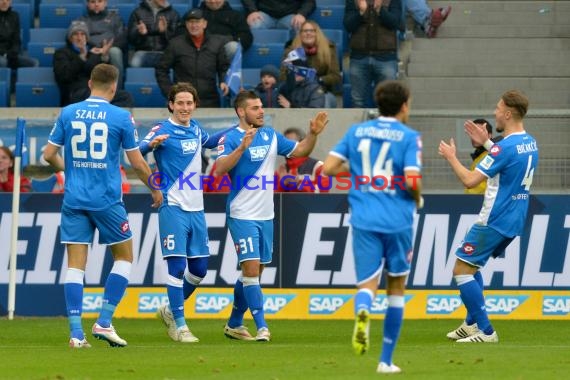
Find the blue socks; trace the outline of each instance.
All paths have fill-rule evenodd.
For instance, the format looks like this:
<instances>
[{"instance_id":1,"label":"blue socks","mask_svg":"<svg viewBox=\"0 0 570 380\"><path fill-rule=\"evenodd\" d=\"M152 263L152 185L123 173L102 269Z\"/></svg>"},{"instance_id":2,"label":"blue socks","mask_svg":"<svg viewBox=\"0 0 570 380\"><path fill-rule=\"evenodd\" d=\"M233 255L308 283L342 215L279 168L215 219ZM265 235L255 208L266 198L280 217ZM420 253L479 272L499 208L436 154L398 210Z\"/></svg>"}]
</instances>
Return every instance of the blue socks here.
<instances>
[{"instance_id":1,"label":"blue socks","mask_svg":"<svg viewBox=\"0 0 570 380\"><path fill-rule=\"evenodd\" d=\"M166 258L167 268L168 266L168 277L166 285L170 308L177 327L178 328L185 326L186 322L184 316L184 305L183 282L183 277L186 266L186 258L182 257L172 256Z\"/></svg>"},{"instance_id":2,"label":"blue socks","mask_svg":"<svg viewBox=\"0 0 570 380\"><path fill-rule=\"evenodd\" d=\"M457 275L455 277L460 293L461 298L473 320L478 324L478 328L487 335L493 334L494 330L490 323L485 307L485 303L482 289L475 279L473 275Z\"/></svg>"},{"instance_id":3,"label":"blue socks","mask_svg":"<svg viewBox=\"0 0 570 380\"><path fill-rule=\"evenodd\" d=\"M477 271L473 276L476 281L480 286L480 287L483 292L484 286L483 279L482 275L480 271ZM471 325L477 322L475 320L471 315L467 310L467 315L465 321L467 325Z\"/></svg>"},{"instance_id":4,"label":"blue socks","mask_svg":"<svg viewBox=\"0 0 570 380\"><path fill-rule=\"evenodd\" d=\"M398 340L402 325L405 300L404 296L388 295L388 308L386 312L384 323L383 341L382 350L380 358L380 361L390 365L392 364L392 357L396 344Z\"/></svg>"},{"instance_id":5,"label":"blue socks","mask_svg":"<svg viewBox=\"0 0 570 380\"><path fill-rule=\"evenodd\" d=\"M267 324L264 318L263 301L263 297L258 277L242 277L243 287L243 291L245 298L257 327L258 331L261 328L268 328Z\"/></svg>"},{"instance_id":6,"label":"blue socks","mask_svg":"<svg viewBox=\"0 0 570 380\"><path fill-rule=\"evenodd\" d=\"M245 298L243 285L241 277L236 281L234 288L234 296L233 305L230 317L228 323L228 327L235 328L243 325L243 317L248 308L247 300Z\"/></svg>"},{"instance_id":7,"label":"blue socks","mask_svg":"<svg viewBox=\"0 0 570 380\"><path fill-rule=\"evenodd\" d=\"M111 271L106 281L104 293L102 309L96 322L102 327L109 327L115 310L125 292L127 286L132 264L129 262L120 260L115 261Z\"/></svg>"},{"instance_id":8,"label":"blue socks","mask_svg":"<svg viewBox=\"0 0 570 380\"><path fill-rule=\"evenodd\" d=\"M361 310L365 310L370 311L373 299L374 299L374 295L372 291L368 289L362 288L364 289L359 289L354 298L354 309L355 315Z\"/></svg>"},{"instance_id":9,"label":"blue socks","mask_svg":"<svg viewBox=\"0 0 570 380\"><path fill-rule=\"evenodd\" d=\"M72 268L68 268L66 274L64 285L64 293L71 338L75 338L81 340L85 339L81 321L83 296L83 292L84 284L83 286L84 271L79 269Z\"/></svg>"},{"instance_id":10,"label":"blue socks","mask_svg":"<svg viewBox=\"0 0 570 380\"><path fill-rule=\"evenodd\" d=\"M195 258L190 258L187 260L188 266L187 270L184 272L183 293L185 300L189 298L206 275L207 271L208 257L199 257Z\"/></svg>"}]
</instances>

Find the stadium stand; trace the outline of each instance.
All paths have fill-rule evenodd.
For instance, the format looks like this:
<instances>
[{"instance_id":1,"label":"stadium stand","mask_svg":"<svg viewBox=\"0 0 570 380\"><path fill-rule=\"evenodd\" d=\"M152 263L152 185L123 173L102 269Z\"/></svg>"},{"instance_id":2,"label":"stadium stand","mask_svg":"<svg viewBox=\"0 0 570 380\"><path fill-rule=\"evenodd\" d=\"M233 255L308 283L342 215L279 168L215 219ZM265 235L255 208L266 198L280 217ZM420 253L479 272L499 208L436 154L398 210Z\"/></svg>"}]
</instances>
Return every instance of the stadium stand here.
<instances>
[{"instance_id":1,"label":"stadium stand","mask_svg":"<svg viewBox=\"0 0 570 380\"><path fill-rule=\"evenodd\" d=\"M41 2L39 8L39 23L41 28L67 28L72 21L80 17L84 14L86 7L84 2L78 3L66 3L62 2L52 3Z\"/></svg>"},{"instance_id":2,"label":"stadium stand","mask_svg":"<svg viewBox=\"0 0 570 380\"><path fill-rule=\"evenodd\" d=\"M267 64L272 64L278 67L281 67L281 60L284 50L284 43L266 43L262 44L254 42L252 45L243 55L242 68L258 68L258 69Z\"/></svg>"},{"instance_id":3,"label":"stadium stand","mask_svg":"<svg viewBox=\"0 0 570 380\"><path fill-rule=\"evenodd\" d=\"M60 98L59 89L55 81L53 70L51 67L37 67L33 68L19 68L17 71L16 94L16 107L58 107L60 103Z\"/></svg>"},{"instance_id":4,"label":"stadium stand","mask_svg":"<svg viewBox=\"0 0 570 380\"><path fill-rule=\"evenodd\" d=\"M33 26L34 15L33 10L33 4L29 3L13 3L11 7L16 12L19 14L20 22L21 34L22 50L26 50L27 44L29 40L30 30Z\"/></svg>"},{"instance_id":5,"label":"stadium stand","mask_svg":"<svg viewBox=\"0 0 570 380\"><path fill-rule=\"evenodd\" d=\"M343 24L344 12L344 5L325 5L318 1L315 11L309 16L309 18L316 21L322 29L336 29L343 30L344 28Z\"/></svg>"},{"instance_id":6,"label":"stadium stand","mask_svg":"<svg viewBox=\"0 0 570 380\"><path fill-rule=\"evenodd\" d=\"M251 31L253 35L253 41L259 44L272 43L280 43L284 46L287 41L292 38L291 31L284 29L252 29Z\"/></svg>"},{"instance_id":7,"label":"stadium stand","mask_svg":"<svg viewBox=\"0 0 570 380\"><path fill-rule=\"evenodd\" d=\"M246 89L251 89L255 88L260 81L260 71L262 71L258 68L246 68L242 69L242 86Z\"/></svg>"},{"instance_id":8,"label":"stadium stand","mask_svg":"<svg viewBox=\"0 0 570 380\"><path fill-rule=\"evenodd\" d=\"M134 68L130 67L126 69L125 86L126 91L130 92L134 99L135 107L164 107L166 104L166 99L162 94L155 78L155 72L154 68Z\"/></svg>"},{"instance_id":9,"label":"stadium stand","mask_svg":"<svg viewBox=\"0 0 570 380\"><path fill-rule=\"evenodd\" d=\"M33 57L39 60L40 67L49 67L53 66L53 55L58 48L65 46L66 42L66 38L67 28L35 28L30 30L30 40L28 44L28 54Z\"/></svg>"},{"instance_id":10,"label":"stadium stand","mask_svg":"<svg viewBox=\"0 0 570 380\"><path fill-rule=\"evenodd\" d=\"M0 68L0 107L8 107L10 104L10 99L11 77L11 68Z\"/></svg>"}]
</instances>

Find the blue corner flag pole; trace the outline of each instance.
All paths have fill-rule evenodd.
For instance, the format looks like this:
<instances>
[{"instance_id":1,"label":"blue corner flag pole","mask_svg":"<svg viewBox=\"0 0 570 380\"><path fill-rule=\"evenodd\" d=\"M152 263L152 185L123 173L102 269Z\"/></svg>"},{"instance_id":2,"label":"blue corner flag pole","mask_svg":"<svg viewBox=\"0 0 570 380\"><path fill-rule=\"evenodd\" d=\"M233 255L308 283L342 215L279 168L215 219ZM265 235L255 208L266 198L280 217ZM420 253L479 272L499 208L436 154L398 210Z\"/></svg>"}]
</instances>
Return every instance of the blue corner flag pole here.
<instances>
[{"instance_id":1,"label":"blue corner flag pole","mask_svg":"<svg viewBox=\"0 0 570 380\"><path fill-rule=\"evenodd\" d=\"M17 129L14 165L14 182L13 187L12 210L11 240L10 251L9 283L8 296L8 319L11 320L14 318L16 293L16 278L17 256L17 243L19 220L20 185L21 179L21 166L23 146L25 139L25 119L17 118Z\"/></svg>"}]
</instances>

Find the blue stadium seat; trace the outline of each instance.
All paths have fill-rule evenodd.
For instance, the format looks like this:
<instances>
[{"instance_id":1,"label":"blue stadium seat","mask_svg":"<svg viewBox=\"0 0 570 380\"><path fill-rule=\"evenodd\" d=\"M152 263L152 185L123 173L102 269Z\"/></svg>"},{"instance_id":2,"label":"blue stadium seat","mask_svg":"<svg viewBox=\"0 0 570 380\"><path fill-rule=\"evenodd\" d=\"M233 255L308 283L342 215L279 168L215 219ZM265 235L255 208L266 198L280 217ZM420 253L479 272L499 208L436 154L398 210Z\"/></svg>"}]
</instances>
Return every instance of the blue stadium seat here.
<instances>
[{"instance_id":1,"label":"blue stadium seat","mask_svg":"<svg viewBox=\"0 0 570 380\"><path fill-rule=\"evenodd\" d=\"M280 43L284 46L287 41L291 39L291 31L284 29L252 29L251 31L253 35L253 41L259 44L270 43Z\"/></svg>"},{"instance_id":2,"label":"blue stadium seat","mask_svg":"<svg viewBox=\"0 0 570 380\"><path fill-rule=\"evenodd\" d=\"M30 40L28 44L28 54L33 57L39 60L39 65L43 67L49 67L53 66L53 55L57 49L65 46L67 30L66 28L35 28L30 30Z\"/></svg>"},{"instance_id":3,"label":"blue stadium seat","mask_svg":"<svg viewBox=\"0 0 570 380\"><path fill-rule=\"evenodd\" d=\"M22 50L27 50L27 44L29 40L30 30L33 25L34 14L33 16L33 5L29 3L13 3L11 7L13 11L19 14L20 22L22 45Z\"/></svg>"},{"instance_id":4,"label":"blue stadium seat","mask_svg":"<svg viewBox=\"0 0 570 380\"><path fill-rule=\"evenodd\" d=\"M33 192L40 192L51 193L57 183L57 178L56 174L53 174L48 177L39 179L40 178L31 178L31 188Z\"/></svg>"},{"instance_id":5,"label":"blue stadium seat","mask_svg":"<svg viewBox=\"0 0 570 380\"><path fill-rule=\"evenodd\" d=\"M0 70L0 107L10 107L10 99L11 77L11 68L2 67Z\"/></svg>"},{"instance_id":6,"label":"blue stadium seat","mask_svg":"<svg viewBox=\"0 0 570 380\"><path fill-rule=\"evenodd\" d=\"M45 28L68 28L72 21L81 17L85 13L86 7L85 2L77 3L62 3L61 1L57 3L46 3L44 2L40 3L39 14L39 19L40 27Z\"/></svg>"},{"instance_id":7,"label":"blue stadium seat","mask_svg":"<svg viewBox=\"0 0 570 380\"><path fill-rule=\"evenodd\" d=\"M309 18L317 22L322 29L338 29L342 30L344 28L343 24L344 12L344 5L321 5L319 2L315 10L310 16Z\"/></svg>"},{"instance_id":8,"label":"blue stadium seat","mask_svg":"<svg viewBox=\"0 0 570 380\"><path fill-rule=\"evenodd\" d=\"M260 69L258 68L245 68L243 69L242 70L242 86L246 89L251 89L255 88L260 81Z\"/></svg>"},{"instance_id":9,"label":"blue stadium seat","mask_svg":"<svg viewBox=\"0 0 570 380\"><path fill-rule=\"evenodd\" d=\"M114 12L118 13L122 20L125 27L125 29L128 25L128 23L130 16L134 10L136 6L131 3L125 3L126 0L119 0L122 2L111 5L109 5L107 9L108 9L109 13Z\"/></svg>"},{"instance_id":10,"label":"blue stadium seat","mask_svg":"<svg viewBox=\"0 0 570 380\"><path fill-rule=\"evenodd\" d=\"M19 68L17 71L16 92L16 107L57 107L60 103L60 96L59 89L55 81L53 69L48 67L37 67L33 68Z\"/></svg>"},{"instance_id":11,"label":"blue stadium seat","mask_svg":"<svg viewBox=\"0 0 570 380\"><path fill-rule=\"evenodd\" d=\"M181 18L192 8L189 2L185 3L175 3L173 4L171 3L173 9L178 13Z\"/></svg>"},{"instance_id":12,"label":"blue stadium seat","mask_svg":"<svg viewBox=\"0 0 570 380\"><path fill-rule=\"evenodd\" d=\"M134 98L135 107L164 107L167 103L166 99L162 94L156 81L154 68L134 68L130 67L126 69L125 84L125 90L129 92Z\"/></svg>"},{"instance_id":13,"label":"blue stadium seat","mask_svg":"<svg viewBox=\"0 0 570 380\"><path fill-rule=\"evenodd\" d=\"M281 67L281 61L284 50L284 43L275 43L259 44L255 42L252 45L243 55L242 68L260 68L267 64L272 64L278 67Z\"/></svg>"}]
</instances>

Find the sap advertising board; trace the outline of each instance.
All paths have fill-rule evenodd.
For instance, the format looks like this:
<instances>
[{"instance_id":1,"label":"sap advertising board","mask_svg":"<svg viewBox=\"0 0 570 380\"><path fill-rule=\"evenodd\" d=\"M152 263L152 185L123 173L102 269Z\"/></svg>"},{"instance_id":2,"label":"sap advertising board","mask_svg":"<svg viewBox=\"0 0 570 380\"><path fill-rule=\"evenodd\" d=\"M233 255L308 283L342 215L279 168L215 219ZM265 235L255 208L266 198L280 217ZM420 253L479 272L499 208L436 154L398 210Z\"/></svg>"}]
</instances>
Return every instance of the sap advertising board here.
<instances>
[{"instance_id":1,"label":"sap advertising board","mask_svg":"<svg viewBox=\"0 0 570 380\"><path fill-rule=\"evenodd\" d=\"M280 194L275 196L275 223L274 260L263 273L262 282L265 288L323 288L354 289L354 278L346 196L335 194L306 195L300 194ZM490 261L482 271L487 289L534 290L570 290L570 203L567 195L541 195L531 197L531 204L524 235L509 246L504 256ZM20 227L18 237L17 310L30 309L30 300L34 298L35 310L45 301L58 306L60 314L64 313L62 286L65 271L64 248L59 242L59 213L62 196L55 194L23 194L21 200ZM455 289L452 282L453 252L474 220L481 204L481 196L459 195L427 195L425 207L415 219L414 254L412 270L408 280L408 288L414 290L444 290ZM161 256L156 212L149 207L150 197L145 194L128 194L125 199L134 236L134 261L130 281L131 286L163 286L166 272ZM206 194L205 201L211 253L208 273L202 284L206 287L227 288L232 286L239 274L236 255L225 221L225 194ZM11 194L0 194L0 314L6 313L11 219ZM102 287L111 265L111 257L100 244L91 246L85 281L87 287ZM436 297L428 300L428 306L436 311L440 308L456 309L451 298L440 299ZM569 300L550 297L552 311ZM499 307L507 306L516 301L496 299L492 302Z\"/></svg>"}]
</instances>

